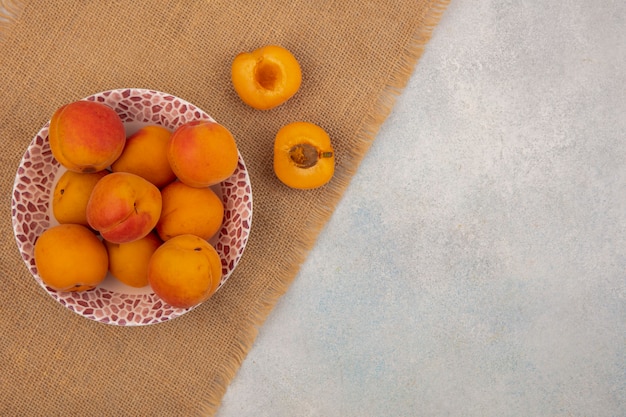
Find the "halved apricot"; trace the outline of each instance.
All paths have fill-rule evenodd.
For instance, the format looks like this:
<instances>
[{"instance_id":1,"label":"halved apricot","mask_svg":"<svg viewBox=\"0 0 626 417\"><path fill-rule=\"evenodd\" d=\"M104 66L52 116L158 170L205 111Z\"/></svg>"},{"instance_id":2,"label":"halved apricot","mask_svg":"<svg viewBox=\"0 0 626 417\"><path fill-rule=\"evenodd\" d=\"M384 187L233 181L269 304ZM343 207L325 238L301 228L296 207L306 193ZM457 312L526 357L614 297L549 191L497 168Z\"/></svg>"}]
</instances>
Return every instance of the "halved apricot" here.
<instances>
[{"instance_id":1,"label":"halved apricot","mask_svg":"<svg viewBox=\"0 0 626 417\"><path fill-rule=\"evenodd\" d=\"M289 187L300 189L310 189L319 187L329 182L334 174L335 157L330 138L326 131L319 126L308 122L293 122L281 128L276 134L274 148L274 171L279 180Z\"/></svg>"},{"instance_id":2,"label":"halved apricot","mask_svg":"<svg viewBox=\"0 0 626 417\"><path fill-rule=\"evenodd\" d=\"M282 104L294 95L300 88L302 77L300 65L292 53L283 47L276 45L269 45L250 52L241 53L236 56L232 64L231 74L233 86L240 98L247 104L256 109L269 110Z\"/></svg>"}]
</instances>

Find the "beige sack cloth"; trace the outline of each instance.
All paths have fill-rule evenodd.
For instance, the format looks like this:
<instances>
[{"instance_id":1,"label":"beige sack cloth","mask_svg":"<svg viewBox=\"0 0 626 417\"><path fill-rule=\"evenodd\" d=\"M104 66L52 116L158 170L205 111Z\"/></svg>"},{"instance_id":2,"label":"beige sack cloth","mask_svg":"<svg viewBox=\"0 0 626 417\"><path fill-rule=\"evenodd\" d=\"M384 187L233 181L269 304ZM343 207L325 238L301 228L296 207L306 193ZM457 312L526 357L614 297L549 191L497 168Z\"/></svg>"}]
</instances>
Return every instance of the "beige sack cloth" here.
<instances>
[{"instance_id":1,"label":"beige sack cloth","mask_svg":"<svg viewBox=\"0 0 626 417\"><path fill-rule=\"evenodd\" d=\"M280 296L285 292L341 196L414 67L448 1L444 0L316 1L292 0L264 2L230 0L208 1L36 1L0 0L0 137L2 141L0 185L4 203L1 210L0 357L0 416L173 416L214 415L229 384L254 341L258 329ZM30 141L58 107L100 91L126 87L147 88L170 93L197 105L233 132L250 174L254 198L253 230L241 263L224 287L207 302L186 315L161 324L138 327L110 326L82 318L55 302L32 278L18 252L11 224L10 197L17 166ZM303 68L303 83L299 92L283 106L270 111L257 111L241 103L230 84L230 65L235 54L268 44L280 44L292 51ZM313 122L328 130L337 154L336 174L329 185L308 192L288 189L275 178L272 166L272 145L275 132L286 123L298 120Z\"/></svg>"}]
</instances>

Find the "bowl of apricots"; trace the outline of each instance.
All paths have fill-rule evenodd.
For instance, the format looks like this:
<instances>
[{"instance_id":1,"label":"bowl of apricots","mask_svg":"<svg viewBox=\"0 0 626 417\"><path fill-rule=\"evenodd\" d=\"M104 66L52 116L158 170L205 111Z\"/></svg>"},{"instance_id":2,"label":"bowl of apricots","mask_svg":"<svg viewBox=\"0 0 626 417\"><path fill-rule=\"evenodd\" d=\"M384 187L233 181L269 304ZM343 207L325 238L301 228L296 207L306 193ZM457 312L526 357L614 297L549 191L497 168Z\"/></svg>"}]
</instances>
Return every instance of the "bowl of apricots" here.
<instances>
[{"instance_id":1,"label":"bowl of apricots","mask_svg":"<svg viewBox=\"0 0 626 417\"><path fill-rule=\"evenodd\" d=\"M176 318L195 308L214 295L234 271L244 253L252 222L252 193L249 175L232 133L197 106L170 94L152 90L129 88L101 92L59 107L30 143L17 169L11 203L14 234L22 258L38 284L54 299L71 311L91 320L112 325L131 326L155 324Z\"/></svg>"}]
</instances>

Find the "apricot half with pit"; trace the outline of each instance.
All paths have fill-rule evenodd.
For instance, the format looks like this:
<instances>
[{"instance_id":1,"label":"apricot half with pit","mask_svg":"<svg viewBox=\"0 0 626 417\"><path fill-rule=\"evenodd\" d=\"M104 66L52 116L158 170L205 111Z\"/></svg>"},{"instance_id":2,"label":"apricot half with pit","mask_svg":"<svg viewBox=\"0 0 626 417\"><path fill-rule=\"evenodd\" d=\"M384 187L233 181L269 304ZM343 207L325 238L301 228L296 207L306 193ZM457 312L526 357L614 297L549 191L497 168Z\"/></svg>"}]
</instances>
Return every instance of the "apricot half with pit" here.
<instances>
[{"instance_id":1,"label":"apricot half with pit","mask_svg":"<svg viewBox=\"0 0 626 417\"><path fill-rule=\"evenodd\" d=\"M293 96L299 90L302 80L301 68L297 60L291 52L282 46L274 45L269 45L250 52L241 53L236 56L232 64L231 74L233 87L243 102L256 109L268 110L281 105Z\"/></svg>"},{"instance_id":2,"label":"apricot half with pit","mask_svg":"<svg viewBox=\"0 0 626 417\"><path fill-rule=\"evenodd\" d=\"M293 122L281 128L276 134L274 146L274 171L279 180L289 187L299 189L311 189L321 187L330 181L334 173L335 161L335 155L329 135L320 126L307 122Z\"/></svg>"}]
</instances>

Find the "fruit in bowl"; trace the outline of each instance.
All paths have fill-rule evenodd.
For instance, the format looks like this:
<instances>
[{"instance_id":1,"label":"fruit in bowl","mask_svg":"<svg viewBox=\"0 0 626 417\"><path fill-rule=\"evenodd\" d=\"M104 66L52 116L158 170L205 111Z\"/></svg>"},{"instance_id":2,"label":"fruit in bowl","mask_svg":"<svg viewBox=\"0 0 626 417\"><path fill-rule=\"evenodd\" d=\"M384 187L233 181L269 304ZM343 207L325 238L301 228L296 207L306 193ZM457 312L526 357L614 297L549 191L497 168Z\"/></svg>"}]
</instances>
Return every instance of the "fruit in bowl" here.
<instances>
[{"instance_id":1,"label":"fruit in bowl","mask_svg":"<svg viewBox=\"0 0 626 417\"><path fill-rule=\"evenodd\" d=\"M93 189L88 202L86 210L87 221L92 228L100 233L105 240L114 243L126 243L145 237L156 225L160 217L162 206L162 197L158 188L147 180L135 174L124 172L114 172L101 178Z\"/></svg>"},{"instance_id":2,"label":"fruit in bowl","mask_svg":"<svg viewBox=\"0 0 626 417\"><path fill-rule=\"evenodd\" d=\"M117 113L110 107L102 103L81 100L64 105L55 111L50 121L49 134L49 143L51 151L58 162L69 170L77 172L97 172L105 169L121 155L126 141L126 135L124 125Z\"/></svg>"},{"instance_id":3,"label":"fruit in bowl","mask_svg":"<svg viewBox=\"0 0 626 417\"><path fill-rule=\"evenodd\" d=\"M127 243L114 243L104 240L104 243L108 253L109 269L114 278L127 285L136 288L141 288L148 285L148 264L151 257L158 247L163 243L156 233L152 232L144 237Z\"/></svg>"},{"instance_id":4,"label":"fruit in bowl","mask_svg":"<svg viewBox=\"0 0 626 417\"><path fill-rule=\"evenodd\" d=\"M93 288L102 282L106 276L108 268L108 258L106 249L102 243L91 230L84 226L75 224L62 224L45 230L37 240L34 249L34 255L38 273L44 283L51 288L58 291L84 291Z\"/></svg>"},{"instance_id":5,"label":"fruit in bowl","mask_svg":"<svg viewBox=\"0 0 626 417\"><path fill-rule=\"evenodd\" d=\"M59 179L54 188L52 204L53 214L56 220L60 223L71 223L89 226L86 216L86 209L92 190L100 179L110 172L106 170L102 170L94 173L79 173L72 171L65 171Z\"/></svg>"},{"instance_id":6,"label":"fruit in bowl","mask_svg":"<svg viewBox=\"0 0 626 417\"><path fill-rule=\"evenodd\" d=\"M170 139L167 151L167 158L177 178L184 183L193 187L208 187L222 182L231 176L237 167L238 157L237 145L231 132L223 125L208 120L197 120L183 124L175 130Z\"/></svg>"},{"instance_id":7,"label":"fruit in bowl","mask_svg":"<svg viewBox=\"0 0 626 417\"><path fill-rule=\"evenodd\" d=\"M156 229L161 239L165 241L175 236L183 234L193 234L209 241L219 230L223 224L224 212L224 206L218 195L210 187L191 187L179 181L175 181L163 188L161 192L163 203L161 216L157 224Z\"/></svg>"},{"instance_id":8,"label":"fruit in bowl","mask_svg":"<svg viewBox=\"0 0 626 417\"><path fill-rule=\"evenodd\" d=\"M197 236L189 234L185 234L171 238L159 247L151 257L148 268L148 279L152 288L158 296L171 305L181 308L191 308L201 303L207 299L216 291L221 280L222 270L220 257L212 245L205 240Z\"/></svg>"},{"instance_id":9,"label":"fruit in bowl","mask_svg":"<svg viewBox=\"0 0 626 417\"><path fill-rule=\"evenodd\" d=\"M167 147L172 133L167 129L158 125L149 125L141 128L136 132L128 137L122 153L118 159L113 162L110 169L114 172L129 172L140 176L161 188L174 181L176 177L167 159Z\"/></svg>"},{"instance_id":10,"label":"fruit in bowl","mask_svg":"<svg viewBox=\"0 0 626 417\"><path fill-rule=\"evenodd\" d=\"M100 103L113 109L123 123L127 144L132 136L142 137L140 150L131 152L126 166L116 163L121 156L100 172L104 175L94 183L86 180L95 173L70 170L53 155L50 145L50 125L45 125L32 140L17 170L13 189L11 206L16 243L29 271L50 296L72 311L89 319L115 325L143 325L163 322L184 314L197 304L211 295L226 281L239 262L248 239L252 217L252 198L250 181L245 164L235 145L228 153L235 156L234 168L230 176L209 187L188 187L201 193L212 190L211 203L196 213L201 224L210 216L213 230L218 229L209 241L193 234L212 248L218 258L212 255L210 284L202 296L176 306L161 298L149 284L147 271L149 263L158 248L164 245L157 233L156 223L161 217L163 203L162 190L147 179L131 171L138 165L145 155L159 147L160 161L147 170L170 168L166 155L171 133L191 122L216 123L209 115L189 102L168 94L150 90L131 88L101 92L85 98L84 101ZM194 280L193 263L178 269L184 288L187 274ZM77 218L64 219L63 210L84 215L87 225L75 223ZM83 237L60 237L49 239L66 228ZM60 204L54 203L56 190L63 200ZM83 163L87 167L96 167L94 159ZM133 198L141 195L153 197L142 200ZM180 179L174 178L171 183L181 183ZM78 126L83 122L78 118L74 118ZM182 192L183 199L191 198Z\"/></svg>"}]
</instances>

